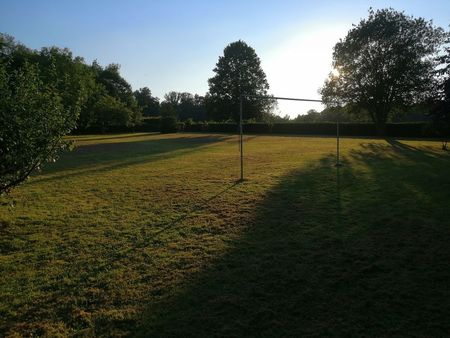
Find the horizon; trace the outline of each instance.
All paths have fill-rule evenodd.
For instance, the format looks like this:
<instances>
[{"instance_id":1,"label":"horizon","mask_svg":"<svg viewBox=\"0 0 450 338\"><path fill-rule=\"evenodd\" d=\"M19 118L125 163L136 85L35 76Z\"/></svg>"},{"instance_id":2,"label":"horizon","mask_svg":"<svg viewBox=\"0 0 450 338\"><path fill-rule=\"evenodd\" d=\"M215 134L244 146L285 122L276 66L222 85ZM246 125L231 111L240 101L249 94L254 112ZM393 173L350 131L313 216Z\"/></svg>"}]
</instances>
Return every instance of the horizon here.
<instances>
[{"instance_id":1,"label":"horizon","mask_svg":"<svg viewBox=\"0 0 450 338\"><path fill-rule=\"evenodd\" d=\"M326 1L319 4L305 4L288 1L283 3L248 1L243 4L234 1L219 4L200 1L189 2L173 1L169 3L136 1L126 4L115 2L99 1L93 4L86 1L59 3L55 1L43 1L38 4L25 1L15 1L14 3L0 4L1 13L0 32L11 35L18 41L33 49L52 46L70 49L74 55L83 57L88 64L96 60L103 66L113 63L120 63L122 76L132 85L133 91L146 86L161 100L166 92L175 91L203 95L208 91L208 79L213 76L213 69L228 43L241 39L255 49L270 86L270 93L276 96L319 99L318 90L332 69L332 48L351 28L367 15L369 7L376 9L391 7L412 16L432 20L434 24L448 30L450 21L450 4L444 1L430 1L425 4L419 1L372 1L365 4L352 1L336 3ZM278 115L288 115L292 118L305 113L310 109L322 110L323 106L317 103L287 102L279 101Z\"/></svg>"}]
</instances>

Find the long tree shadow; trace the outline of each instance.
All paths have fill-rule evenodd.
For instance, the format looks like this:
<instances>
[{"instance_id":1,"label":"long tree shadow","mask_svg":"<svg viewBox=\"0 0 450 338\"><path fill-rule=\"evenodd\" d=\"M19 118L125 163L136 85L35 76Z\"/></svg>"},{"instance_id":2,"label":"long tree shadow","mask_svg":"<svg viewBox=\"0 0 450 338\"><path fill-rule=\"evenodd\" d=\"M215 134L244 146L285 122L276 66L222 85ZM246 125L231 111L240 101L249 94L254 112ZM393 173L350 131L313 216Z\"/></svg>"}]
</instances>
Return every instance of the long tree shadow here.
<instances>
[{"instance_id":1,"label":"long tree shadow","mask_svg":"<svg viewBox=\"0 0 450 338\"><path fill-rule=\"evenodd\" d=\"M186 212L182 215L177 217L174 219L160 223L155 223L147 225L151 228L155 228L159 230L151 232L151 240L157 240L157 236L169 230L173 230L177 226L178 226L185 220L191 217L195 216L196 213L205 209L214 201L218 198L222 196L234 188L241 181L235 181L223 189L204 200L201 201L195 204ZM145 245L147 245L147 238L149 235L144 227L142 233Z\"/></svg>"},{"instance_id":2,"label":"long tree shadow","mask_svg":"<svg viewBox=\"0 0 450 338\"><path fill-rule=\"evenodd\" d=\"M344 167L333 168L334 156L328 156L309 168L292 172L279 183L256 208L254 217L246 221L246 233L208 268L167 298L153 299L142 317L142 324L134 334L138 336L229 337L248 336L447 336L450 332L450 289L448 285L450 278L449 262L450 258L450 221L448 217L449 157L428 149L367 143L344 158Z\"/></svg>"},{"instance_id":3,"label":"long tree shadow","mask_svg":"<svg viewBox=\"0 0 450 338\"><path fill-rule=\"evenodd\" d=\"M230 139L230 137L224 136L210 136L184 137L180 136L175 138L113 143L88 145L78 147L72 152L63 154L60 160L53 164L46 166L42 173L43 175L38 174L27 184L34 184L63 179L88 174L92 174L124 168L133 165L150 162L155 160L166 159L187 154L207 146Z\"/></svg>"},{"instance_id":4,"label":"long tree shadow","mask_svg":"<svg viewBox=\"0 0 450 338\"><path fill-rule=\"evenodd\" d=\"M120 133L116 134L105 134L107 135L101 137L89 135L72 135L72 137L69 137L74 139L77 141L87 142L88 141L96 141L115 140L119 139L124 141L129 139L140 138L148 136L156 135L160 135L160 133L156 132L151 132L147 133L142 133L124 134Z\"/></svg>"}]
</instances>

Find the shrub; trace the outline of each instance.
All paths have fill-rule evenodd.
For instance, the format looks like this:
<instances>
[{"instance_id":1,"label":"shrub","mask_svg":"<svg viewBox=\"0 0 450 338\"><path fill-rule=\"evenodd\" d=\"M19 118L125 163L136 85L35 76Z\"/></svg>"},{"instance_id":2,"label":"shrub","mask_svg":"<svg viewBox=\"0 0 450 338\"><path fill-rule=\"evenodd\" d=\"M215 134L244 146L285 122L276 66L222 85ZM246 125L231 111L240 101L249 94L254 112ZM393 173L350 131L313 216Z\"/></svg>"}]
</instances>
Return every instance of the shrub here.
<instances>
[{"instance_id":1,"label":"shrub","mask_svg":"<svg viewBox=\"0 0 450 338\"><path fill-rule=\"evenodd\" d=\"M219 132L234 133L238 131L238 127L236 124L232 123L210 123L206 125L207 127L207 131L212 132Z\"/></svg>"},{"instance_id":2,"label":"shrub","mask_svg":"<svg viewBox=\"0 0 450 338\"><path fill-rule=\"evenodd\" d=\"M332 136L336 135L337 128L336 123L327 123L323 122L319 123L310 122L312 123L247 123L243 125L243 129L244 133L264 134L287 134L310 135L328 135ZM429 128L428 123L391 123L386 125L386 137L436 137L435 131ZM237 123L196 123L189 125L185 125L185 132L215 132L238 133L239 129ZM345 136L378 136L376 126L372 123L340 123L340 135Z\"/></svg>"},{"instance_id":3,"label":"shrub","mask_svg":"<svg viewBox=\"0 0 450 338\"><path fill-rule=\"evenodd\" d=\"M194 124L194 122L192 118L188 118L185 122L185 126L192 126L190 125Z\"/></svg>"},{"instance_id":4,"label":"shrub","mask_svg":"<svg viewBox=\"0 0 450 338\"><path fill-rule=\"evenodd\" d=\"M64 106L58 93L53 86L44 84L40 77L39 67L27 64L16 70L8 72L5 66L0 62L0 194L7 192L27 179L33 171L38 169L46 162L55 160L58 156L59 151L67 148L71 144L62 137L74 128L77 116L71 109Z\"/></svg>"},{"instance_id":5,"label":"shrub","mask_svg":"<svg viewBox=\"0 0 450 338\"><path fill-rule=\"evenodd\" d=\"M136 112L133 111L127 107L120 101L110 96L107 95L100 98L93 108L95 121L92 126L102 132L111 131L115 131L115 129L134 126L137 120Z\"/></svg>"},{"instance_id":6,"label":"shrub","mask_svg":"<svg viewBox=\"0 0 450 338\"><path fill-rule=\"evenodd\" d=\"M171 116L166 116L168 117L162 117L161 120L161 130L160 128L161 133L176 133L178 130L178 124L176 118Z\"/></svg>"},{"instance_id":7,"label":"shrub","mask_svg":"<svg viewBox=\"0 0 450 338\"><path fill-rule=\"evenodd\" d=\"M135 127L135 130L141 132L159 132L161 129L161 118L157 117L153 117L151 118L145 118L143 119L141 124Z\"/></svg>"},{"instance_id":8,"label":"shrub","mask_svg":"<svg viewBox=\"0 0 450 338\"><path fill-rule=\"evenodd\" d=\"M204 123L202 122L197 122L199 123L185 124L185 131L188 132L199 132L204 131L203 128Z\"/></svg>"}]
</instances>

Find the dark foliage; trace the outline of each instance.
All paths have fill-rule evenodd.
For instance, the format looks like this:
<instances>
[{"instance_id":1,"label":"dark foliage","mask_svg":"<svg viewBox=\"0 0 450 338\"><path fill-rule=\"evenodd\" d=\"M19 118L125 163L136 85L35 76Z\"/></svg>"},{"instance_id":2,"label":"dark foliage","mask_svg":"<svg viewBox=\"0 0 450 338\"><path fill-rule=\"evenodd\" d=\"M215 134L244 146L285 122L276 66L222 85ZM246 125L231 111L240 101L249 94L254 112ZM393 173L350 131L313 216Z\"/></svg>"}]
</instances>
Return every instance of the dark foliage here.
<instances>
[{"instance_id":1,"label":"dark foliage","mask_svg":"<svg viewBox=\"0 0 450 338\"><path fill-rule=\"evenodd\" d=\"M62 104L62 100L57 89L44 83L41 79L38 66L25 63L18 70L8 71L0 61L0 190L0 194L7 192L27 179L32 172L41 168L44 163L55 160L58 156L59 151L68 147L70 143L64 140L63 136L69 132L75 125L76 115L74 111L77 107L72 110Z\"/></svg>"},{"instance_id":2,"label":"dark foliage","mask_svg":"<svg viewBox=\"0 0 450 338\"><path fill-rule=\"evenodd\" d=\"M172 116L161 117L161 133L176 133L178 130L178 124L176 118Z\"/></svg>"},{"instance_id":3,"label":"dark foliage","mask_svg":"<svg viewBox=\"0 0 450 338\"><path fill-rule=\"evenodd\" d=\"M272 124L266 123L248 123L243 125L244 133L267 134L287 134L310 135L327 135L336 136L336 123L290 123L276 123ZM433 129L430 129L429 123L388 123L386 126L386 136L397 137L431 137L435 136ZM184 130L188 132L219 132L234 133L238 131L238 125L234 123L213 123L197 123L184 126ZM377 131L376 126L371 123L340 123L340 134L343 136L377 136Z\"/></svg>"},{"instance_id":4,"label":"dark foliage","mask_svg":"<svg viewBox=\"0 0 450 338\"><path fill-rule=\"evenodd\" d=\"M98 102L93 106L94 119L92 126L96 128L102 132L110 131L111 128L124 126L127 127L134 126L139 118L140 118L136 111L134 111L129 108L122 102L108 95L107 95L100 98Z\"/></svg>"},{"instance_id":5,"label":"dark foliage","mask_svg":"<svg viewBox=\"0 0 450 338\"><path fill-rule=\"evenodd\" d=\"M164 95L164 100L161 105L170 105L170 115L176 116L178 120L183 121L191 120L194 121L201 121L206 120L206 114L205 97L196 94L194 95L190 93L184 92L178 92L172 91ZM162 115L167 114L167 111L160 114Z\"/></svg>"},{"instance_id":6,"label":"dark foliage","mask_svg":"<svg viewBox=\"0 0 450 338\"><path fill-rule=\"evenodd\" d=\"M215 68L214 67L215 76L209 79L208 113L210 118L217 121L233 119L237 121L239 117L239 99L241 95L268 95L269 84L266 79L266 76L260 65L260 60L254 49L241 40L228 44L224 51L223 56L220 56ZM275 103L273 100L263 100L251 98L244 99L244 118L262 120L265 113L269 113L272 109Z\"/></svg>"},{"instance_id":7,"label":"dark foliage","mask_svg":"<svg viewBox=\"0 0 450 338\"><path fill-rule=\"evenodd\" d=\"M430 106L433 108L430 113L433 123L433 127L438 136L442 138L442 150L448 150L448 142L450 138L450 48L446 48L446 54L441 56L438 60L439 60L443 67L438 70L438 74L442 75L443 79L438 88L439 89L436 94L431 100Z\"/></svg>"},{"instance_id":8,"label":"dark foliage","mask_svg":"<svg viewBox=\"0 0 450 338\"><path fill-rule=\"evenodd\" d=\"M133 93L139 107L142 111L143 115L148 117L153 116L160 116L159 101L158 97L153 97L151 92L148 87L143 87Z\"/></svg>"},{"instance_id":9,"label":"dark foliage","mask_svg":"<svg viewBox=\"0 0 450 338\"><path fill-rule=\"evenodd\" d=\"M363 20L348 32L346 37L335 45L333 56L333 67L339 71L338 75L331 74L321 91L323 100L330 106L350 104L357 112L367 112L381 134L384 130L384 125L395 111L409 105L423 102L434 89L434 70L436 65L435 54L445 40L446 34L441 28L434 27L431 21L426 21L421 18L414 18L392 9L384 9L375 11L371 9L368 18Z\"/></svg>"}]
</instances>

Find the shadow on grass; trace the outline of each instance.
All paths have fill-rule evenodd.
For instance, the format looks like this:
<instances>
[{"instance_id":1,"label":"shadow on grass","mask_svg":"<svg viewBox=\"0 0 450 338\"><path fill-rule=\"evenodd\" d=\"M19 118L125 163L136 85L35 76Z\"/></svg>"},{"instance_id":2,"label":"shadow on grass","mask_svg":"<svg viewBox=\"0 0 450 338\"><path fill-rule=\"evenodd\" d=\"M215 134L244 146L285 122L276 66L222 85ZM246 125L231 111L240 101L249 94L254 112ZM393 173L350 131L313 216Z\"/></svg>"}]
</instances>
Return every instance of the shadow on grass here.
<instances>
[{"instance_id":1,"label":"shadow on grass","mask_svg":"<svg viewBox=\"0 0 450 338\"><path fill-rule=\"evenodd\" d=\"M108 134L102 137L98 137L90 135L73 135L73 139L78 142L98 141L111 140L115 140L119 139L122 140L138 138L155 135L160 135L160 133L156 132L151 132L149 133L141 133L125 134L125 135L121 133L115 134Z\"/></svg>"},{"instance_id":2,"label":"shadow on grass","mask_svg":"<svg viewBox=\"0 0 450 338\"><path fill-rule=\"evenodd\" d=\"M153 232L151 236L153 240L157 240L158 235L172 229L187 219L194 216L196 213L201 211L208 207L210 203L217 199L217 198L222 196L234 188L238 184L242 181L237 181L233 183L207 199L196 204L186 213L172 220L162 223L154 224L150 224L151 228L158 228L157 232ZM146 235L142 237L145 239L145 243L147 244L145 238L149 235L145 234Z\"/></svg>"},{"instance_id":3,"label":"shadow on grass","mask_svg":"<svg viewBox=\"0 0 450 338\"><path fill-rule=\"evenodd\" d=\"M102 144L86 145L78 147L72 152L63 154L60 160L53 164L46 166L42 173L49 176L42 176L38 174L27 184L34 184L74 177L81 175L105 172L130 166L154 161L155 160L166 159L188 154L206 146L227 140L231 137L221 136L201 136L197 137L181 137L130 142L122 142Z\"/></svg>"},{"instance_id":4,"label":"shadow on grass","mask_svg":"<svg viewBox=\"0 0 450 338\"><path fill-rule=\"evenodd\" d=\"M445 336L450 333L450 287L450 271L448 263L450 259L450 222L448 216L449 168L450 156L428 149L418 149L393 140L388 146L369 142L343 159L344 167L334 168L334 156L328 156L309 168L290 173L268 195L263 203L256 207L254 218L248 221L245 234L208 268L193 279L186 282L182 290L174 290L170 297L150 303L142 318L142 325L135 334L139 336L227 337L252 336Z\"/></svg>"}]
</instances>

